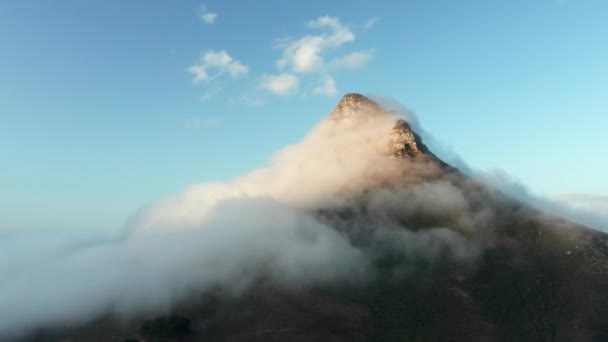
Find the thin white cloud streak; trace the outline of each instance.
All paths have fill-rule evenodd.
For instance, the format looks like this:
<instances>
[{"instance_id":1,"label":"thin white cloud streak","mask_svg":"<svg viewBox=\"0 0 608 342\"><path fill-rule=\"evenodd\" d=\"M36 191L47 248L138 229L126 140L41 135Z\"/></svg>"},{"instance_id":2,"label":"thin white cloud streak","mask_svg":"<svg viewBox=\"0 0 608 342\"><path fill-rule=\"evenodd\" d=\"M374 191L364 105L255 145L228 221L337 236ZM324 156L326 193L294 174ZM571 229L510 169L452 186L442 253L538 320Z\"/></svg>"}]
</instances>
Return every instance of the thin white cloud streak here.
<instances>
[{"instance_id":1,"label":"thin white cloud streak","mask_svg":"<svg viewBox=\"0 0 608 342\"><path fill-rule=\"evenodd\" d=\"M224 74L227 74L234 78L247 74L249 70L248 66L244 65L239 61L233 59L225 50L219 51L210 50L202 54L198 62L188 68L187 71L194 75L193 82L196 83L203 81L210 81L215 79Z\"/></svg>"},{"instance_id":2,"label":"thin white cloud streak","mask_svg":"<svg viewBox=\"0 0 608 342\"><path fill-rule=\"evenodd\" d=\"M216 87L214 87L206 91L200 96L200 100L204 102L208 101L213 98L215 97L222 92L224 88L220 86Z\"/></svg>"},{"instance_id":3,"label":"thin white cloud streak","mask_svg":"<svg viewBox=\"0 0 608 342\"><path fill-rule=\"evenodd\" d=\"M359 51L355 52L339 57L333 59L329 64L329 70L342 69L359 69L365 66L372 58L372 52L368 50L363 51Z\"/></svg>"},{"instance_id":4,"label":"thin white cloud streak","mask_svg":"<svg viewBox=\"0 0 608 342\"><path fill-rule=\"evenodd\" d=\"M363 26L364 31L370 30L372 28L380 21L380 17L373 17L366 21Z\"/></svg>"},{"instance_id":5,"label":"thin white cloud streak","mask_svg":"<svg viewBox=\"0 0 608 342\"><path fill-rule=\"evenodd\" d=\"M185 128L192 129L201 129L213 127L220 124L225 120L221 117L217 116L215 117L208 117L204 118L194 117L184 120L183 125Z\"/></svg>"},{"instance_id":6,"label":"thin white cloud streak","mask_svg":"<svg viewBox=\"0 0 608 342\"><path fill-rule=\"evenodd\" d=\"M299 78L292 74L284 73L276 75L263 75L260 81L260 87L267 90L276 95L283 96L289 95L294 93L298 89L299 85Z\"/></svg>"}]
</instances>

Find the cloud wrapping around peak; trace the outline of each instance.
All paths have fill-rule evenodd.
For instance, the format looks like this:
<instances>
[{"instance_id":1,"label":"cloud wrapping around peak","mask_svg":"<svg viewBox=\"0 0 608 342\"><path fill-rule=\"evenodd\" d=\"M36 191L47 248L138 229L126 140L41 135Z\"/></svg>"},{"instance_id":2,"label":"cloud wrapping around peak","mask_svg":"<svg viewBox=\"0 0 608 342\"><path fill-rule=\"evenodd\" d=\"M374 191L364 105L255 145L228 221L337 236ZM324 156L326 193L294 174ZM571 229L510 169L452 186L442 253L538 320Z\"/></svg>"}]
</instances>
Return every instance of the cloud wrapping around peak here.
<instances>
[{"instance_id":1,"label":"cloud wrapping around peak","mask_svg":"<svg viewBox=\"0 0 608 342\"><path fill-rule=\"evenodd\" d=\"M247 74L249 70L248 66L244 65L239 61L233 59L225 50L219 51L210 50L202 54L198 62L186 69L186 70L194 75L193 82L196 83L203 81L210 81L215 79L224 74L229 74L232 78L236 78L242 75Z\"/></svg>"},{"instance_id":2,"label":"cloud wrapping around peak","mask_svg":"<svg viewBox=\"0 0 608 342\"><path fill-rule=\"evenodd\" d=\"M208 10L205 5L201 5L197 13L198 17L206 24L210 25L214 23L218 17L218 14L213 12L208 11Z\"/></svg>"},{"instance_id":3,"label":"cloud wrapping around peak","mask_svg":"<svg viewBox=\"0 0 608 342\"><path fill-rule=\"evenodd\" d=\"M219 287L236 296L249 288L261 278L278 286L303 288L328 284L362 284L374 275L372 264L388 255L402 259L405 273L415 259L434 260L447 256L465 260L477 255L477 248L466 236L442 226L419 231L409 230L399 223L416 212L432 210L454 217L464 225L476 220L464 195L448 182L390 189L382 186L398 179L408 182L438 171L433 165L420 164L387 154L388 134L394 126L395 116L373 115L363 125L359 119L324 120L299 143L285 148L272 158L269 164L229 181L191 185L182 192L141 210L130 222L127 230L118 237L100 237L93 234L26 234L0 239L0 339L18 335L25 330L40 327L86 323L104 314L116 314L127 317L170 310L174 303ZM339 214L344 208L354 214L351 220L344 221ZM369 244L358 245L360 234L367 234ZM336 220L327 215L332 212L338 214ZM367 197L369 201L356 200Z\"/></svg>"},{"instance_id":4,"label":"cloud wrapping around peak","mask_svg":"<svg viewBox=\"0 0 608 342\"><path fill-rule=\"evenodd\" d=\"M268 75L266 74L261 77L260 87L267 90L276 95L283 96L291 94L295 92L299 86L299 79L296 75L285 73L275 75Z\"/></svg>"},{"instance_id":5,"label":"cloud wrapping around peak","mask_svg":"<svg viewBox=\"0 0 608 342\"><path fill-rule=\"evenodd\" d=\"M423 160L395 157L389 149L396 119L406 114L396 111L380 115L354 111L337 121L329 117L321 122L298 143L285 148L275 155L268 164L229 181L195 184L140 211L130 222L127 230L118 237L106 237L80 232L76 234L22 234L0 237L0 341L34 328L86 323L107 313L127 317L169 311L176 303L219 287L234 296L254 286L261 278L277 286L304 288L323 285L363 284L376 276L397 277L419 274L417 267L430 267L437 261L472 263L494 242L493 227L500 222L486 192L475 183L441 176L444 172L435 164ZM574 196L588 201L601 202L606 198ZM377 274L374 265L380 265L383 273ZM387 269L386 260L395 265Z\"/></svg>"}]
</instances>

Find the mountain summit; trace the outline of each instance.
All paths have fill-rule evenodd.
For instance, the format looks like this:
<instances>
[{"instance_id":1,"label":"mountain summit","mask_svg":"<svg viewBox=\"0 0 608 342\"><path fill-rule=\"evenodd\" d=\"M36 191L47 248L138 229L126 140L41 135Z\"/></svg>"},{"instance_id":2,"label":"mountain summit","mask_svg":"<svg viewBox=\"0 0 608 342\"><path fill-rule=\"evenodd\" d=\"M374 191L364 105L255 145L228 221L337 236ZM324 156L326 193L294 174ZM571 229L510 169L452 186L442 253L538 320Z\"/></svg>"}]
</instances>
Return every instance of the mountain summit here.
<instances>
[{"instance_id":1,"label":"mountain summit","mask_svg":"<svg viewBox=\"0 0 608 342\"><path fill-rule=\"evenodd\" d=\"M433 160L443 167L449 166L431 152L428 147L424 144L420 135L412 129L411 125L405 119L396 119L393 128L388 134L389 143L387 147L388 153L398 157L406 157ZM350 120L364 124L369 118L384 115L393 115L376 102L363 95L356 93L347 93L341 99L329 116L330 121L339 122L343 120Z\"/></svg>"},{"instance_id":2,"label":"mountain summit","mask_svg":"<svg viewBox=\"0 0 608 342\"><path fill-rule=\"evenodd\" d=\"M266 175L270 182L249 183L242 177L235 192L228 185L220 187L230 198L222 203L229 216L216 221L217 227L186 223L197 234L167 232L167 244L177 236L189 237L187 243L168 246L171 255L186 247L188 256L165 262L172 269L161 278L145 272L145 282L134 284L136 291L160 287L150 302L173 305L152 305L128 319L114 318L115 309L111 305L95 320L74 320L37 330L19 341L233 341L237 342L276 341L498 341L608 341L608 235L549 215L515 200L454 169L433 154L410 124L363 95L351 93L342 98L312 140L288 150L293 158L281 159L281 168L254 173L258 177ZM169 218L196 220L201 214L200 195L214 187L201 187L183 197L176 196ZM166 285L175 283L186 289L178 301L167 303L161 298ZM161 243L143 266L157 273L163 266ZM290 198L305 195L307 205L292 205L271 191L276 184ZM215 272L221 277L209 279L210 287L198 287L189 282ZM87 278L85 295L96 296L104 291L89 291L90 282ZM129 291L119 291L119 302L130 300ZM256 226L274 228L257 234ZM236 264L230 263L233 255L243 255ZM138 267L129 267L129 272L137 273ZM45 308L33 307L36 315ZM170 283L158 283L158 277ZM213 208L221 213L222 205Z\"/></svg>"},{"instance_id":3,"label":"mountain summit","mask_svg":"<svg viewBox=\"0 0 608 342\"><path fill-rule=\"evenodd\" d=\"M372 115L381 115L387 112L375 102L363 95L355 93L346 93L341 99L330 115L330 120L338 120L360 118Z\"/></svg>"}]
</instances>

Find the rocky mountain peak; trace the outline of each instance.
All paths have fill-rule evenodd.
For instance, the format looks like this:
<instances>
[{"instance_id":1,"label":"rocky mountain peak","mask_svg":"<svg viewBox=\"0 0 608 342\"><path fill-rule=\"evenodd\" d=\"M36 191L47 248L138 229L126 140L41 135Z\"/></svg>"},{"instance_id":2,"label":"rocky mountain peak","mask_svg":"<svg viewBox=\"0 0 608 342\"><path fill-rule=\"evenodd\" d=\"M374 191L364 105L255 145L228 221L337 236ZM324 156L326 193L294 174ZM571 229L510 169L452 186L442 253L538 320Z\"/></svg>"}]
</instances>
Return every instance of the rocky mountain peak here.
<instances>
[{"instance_id":1,"label":"rocky mountain peak","mask_svg":"<svg viewBox=\"0 0 608 342\"><path fill-rule=\"evenodd\" d=\"M360 94L354 93L349 93L344 95L330 115L330 119L335 120L341 120L347 118L351 118L355 119L360 118L364 118L371 115L376 115L386 113L386 111L375 102Z\"/></svg>"},{"instance_id":2,"label":"rocky mountain peak","mask_svg":"<svg viewBox=\"0 0 608 342\"><path fill-rule=\"evenodd\" d=\"M413 131L409 123L402 119L396 119L395 123L392 129L388 134L388 144L387 149L389 153L399 157L414 157L426 156L436 158L422 142L421 138L417 133ZM344 95L330 115L330 120L338 121L348 119L365 122L364 121L371 116L391 114L377 103L363 95L355 93L349 93Z\"/></svg>"},{"instance_id":3,"label":"rocky mountain peak","mask_svg":"<svg viewBox=\"0 0 608 342\"><path fill-rule=\"evenodd\" d=\"M410 126L405 120L399 119L396 122L392 130L389 135L389 150L395 155L401 157L416 157L422 154L426 155L431 154L426 145L423 144L419 135L412 130Z\"/></svg>"}]
</instances>

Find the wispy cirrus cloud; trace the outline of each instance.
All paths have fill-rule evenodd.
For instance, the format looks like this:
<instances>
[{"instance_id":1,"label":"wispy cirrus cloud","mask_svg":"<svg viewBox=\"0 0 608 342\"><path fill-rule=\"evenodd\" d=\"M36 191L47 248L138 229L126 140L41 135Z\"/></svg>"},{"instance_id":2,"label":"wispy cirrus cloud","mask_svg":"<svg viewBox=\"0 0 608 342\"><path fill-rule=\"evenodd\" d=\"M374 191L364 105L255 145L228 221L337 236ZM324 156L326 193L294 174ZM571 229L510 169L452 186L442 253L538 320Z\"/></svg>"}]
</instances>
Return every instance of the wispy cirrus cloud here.
<instances>
[{"instance_id":1,"label":"wispy cirrus cloud","mask_svg":"<svg viewBox=\"0 0 608 342\"><path fill-rule=\"evenodd\" d=\"M312 32L300 37L279 38L274 41L274 47L281 50L281 56L275 61L276 71L262 73L257 79L255 89L279 96L287 96L301 93L301 95L311 94L323 96L335 96L337 92L336 80L332 72L339 70L355 70L363 68L373 59L373 49L362 49L347 51L342 51L345 46L354 42L356 38L354 31L340 21L337 17L327 16L321 16L307 22L306 27ZM225 50L208 50L202 54L197 62L185 70L193 75L192 83L210 82L226 74L234 79L249 73L249 67L240 61L235 59ZM199 15L204 20L205 15L209 15L207 20L213 22L217 16L214 12L209 12L205 6L200 6ZM220 90L214 88L207 91L201 96L201 100L205 101L217 94ZM264 94L255 94L256 103L266 103L260 99ZM370 22L367 26L374 25Z\"/></svg>"},{"instance_id":2,"label":"wispy cirrus cloud","mask_svg":"<svg viewBox=\"0 0 608 342\"><path fill-rule=\"evenodd\" d=\"M276 62L279 69L291 68L294 72L301 73L307 73L321 70L325 65L325 56L329 50L340 48L343 44L354 41L355 37L354 33L346 27L335 17L323 16L309 22L308 28L324 31L318 34L312 35L307 35L299 39L291 41L289 39L281 41L277 46L283 49L283 57Z\"/></svg>"},{"instance_id":3,"label":"wispy cirrus cloud","mask_svg":"<svg viewBox=\"0 0 608 342\"><path fill-rule=\"evenodd\" d=\"M336 84L335 86L335 81L331 76L327 76L323 78L321 82L318 86L314 88L313 93L317 95L330 96L335 96L337 93Z\"/></svg>"},{"instance_id":4,"label":"wispy cirrus cloud","mask_svg":"<svg viewBox=\"0 0 608 342\"><path fill-rule=\"evenodd\" d=\"M368 19L363 25L363 30L366 31L372 28L380 21L380 17L375 17Z\"/></svg>"},{"instance_id":5,"label":"wispy cirrus cloud","mask_svg":"<svg viewBox=\"0 0 608 342\"><path fill-rule=\"evenodd\" d=\"M282 73L277 75L270 75L266 74L261 77L260 87L269 91L274 94L278 95L283 96L291 94L295 92L299 86L299 78L292 74L286 73Z\"/></svg>"},{"instance_id":6,"label":"wispy cirrus cloud","mask_svg":"<svg viewBox=\"0 0 608 342\"><path fill-rule=\"evenodd\" d=\"M220 51L209 50L201 55L197 63L187 68L187 71L194 75L193 82L196 83L203 81L211 81L225 74L230 75L233 79L248 73L249 67L234 59L224 50Z\"/></svg>"},{"instance_id":7,"label":"wispy cirrus cloud","mask_svg":"<svg viewBox=\"0 0 608 342\"><path fill-rule=\"evenodd\" d=\"M361 50L348 53L339 52L345 45L355 41L356 35L350 28L342 23L337 17L323 16L307 22L307 27L314 32L298 38L289 37L275 40L275 48L281 49L281 56L275 63L282 76L280 80L269 79L267 75L260 80L260 86L278 95L285 95L294 94L300 79L312 75L322 75L322 82L312 89L312 94L327 96L332 96L337 93L336 82L330 72L340 69L359 69L363 67L371 60L373 55L371 50ZM287 84L291 85L289 91L285 90Z\"/></svg>"},{"instance_id":8,"label":"wispy cirrus cloud","mask_svg":"<svg viewBox=\"0 0 608 342\"><path fill-rule=\"evenodd\" d=\"M201 20L204 23L209 25L214 24L218 17L218 14L214 12L209 11L205 5L201 5L198 9L197 11L197 15Z\"/></svg>"},{"instance_id":9,"label":"wispy cirrus cloud","mask_svg":"<svg viewBox=\"0 0 608 342\"><path fill-rule=\"evenodd\" d=\"M204 102L205 102L215 97L223 91L223 87L221 86L216 86L218 87L214 87L206 91L200 96L200 100Z\"/></svg>"},{"instance_id":10,"label":"wispy cirrus cloud","mask_svg":"<svg viewBox=\"0 0 608 342\"><path fill-rule=\"evenodd\" d=\"M372 50L364 50L355 52L349 54L334 58L329 64L329 70L342 69L359 69L365 66L372 58Z\"/></svg>"},{"instance_id":11,"label":"wispy cirrus cloud","mask_svg":"<svg viewBox=\"0 0 608 342\"><path fill-rule=\"evenodd\" d=\"M190 129L201 129L213 127L218 125L222 123L224 119L219 116L214 116L212 117L203 117L205 118L197 117L192 117L187 119L183 121L183 127Z\"/></svg>"}]
</instances>

